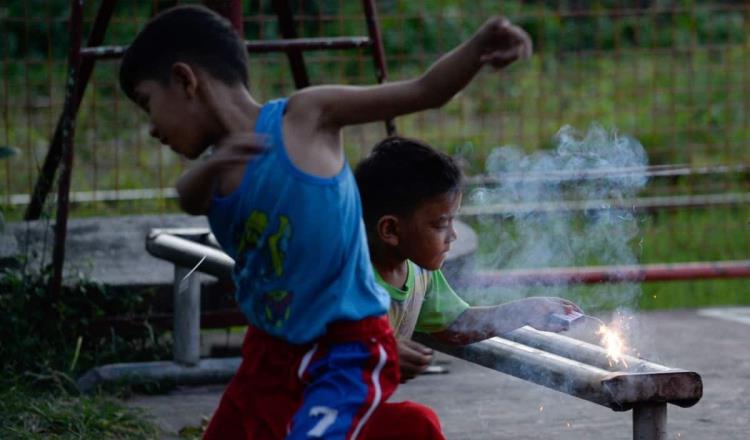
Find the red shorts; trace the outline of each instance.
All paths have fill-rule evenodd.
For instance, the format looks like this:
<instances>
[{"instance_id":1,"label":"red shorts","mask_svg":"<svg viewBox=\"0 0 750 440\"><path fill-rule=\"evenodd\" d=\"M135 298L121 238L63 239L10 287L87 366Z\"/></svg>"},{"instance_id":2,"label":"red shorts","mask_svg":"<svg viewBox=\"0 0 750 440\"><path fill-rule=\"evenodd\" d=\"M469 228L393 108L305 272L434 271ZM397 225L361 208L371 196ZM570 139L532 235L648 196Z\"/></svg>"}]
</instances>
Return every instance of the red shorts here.
<instances>
[{"instance_id":1,"label":"red shorts","mask_svg":"<svg viewBox=\"0 0 750 440\"><path fill-rule=\"evenodd\" d=\"M358 321L342 322L331 325L326 334L314 343L302 345L291 344L271 336L253 327L249 327L243 345L243 360L237 373L228 386L204 436L208 440L309 438L344 439L364 438L381 439L443 439L437 415L429 408L412 402L384 403L393 392L399 381L396 344L386 317L376 317Z\"/></svg>"}]
</instances>

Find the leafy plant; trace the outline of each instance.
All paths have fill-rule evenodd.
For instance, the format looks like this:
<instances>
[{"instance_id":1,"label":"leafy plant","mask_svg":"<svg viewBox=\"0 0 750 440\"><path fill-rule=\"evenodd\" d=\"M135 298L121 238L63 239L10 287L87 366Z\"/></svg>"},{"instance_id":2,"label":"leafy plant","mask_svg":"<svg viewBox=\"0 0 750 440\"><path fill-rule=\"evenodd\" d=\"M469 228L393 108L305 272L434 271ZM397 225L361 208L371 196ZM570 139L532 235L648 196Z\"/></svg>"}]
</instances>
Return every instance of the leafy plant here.
<instances>
[{"instance_id":1,"label":"leafy plant","mask_svg":"<svg viewBox=\"0 0 750 440\"><path fill-rule=\"evenodd\" d=\"M13 156L21 152L17 148L8 146L0 146L0 159L5 159ZM2 210L0 206L0 233L4 232L4 216Z\"/></svg>"},{"instance_id":2,"label":"leafy plant","mask_svg":"<svg viewBox=\"0 0 750 440\"><path fill-rule=\"evenodd\" d=\"M3 361L2 369L5 376L13 377L19 375L31 378L35 382L44 382L66 388L65 380L61 379L60 372L73 376L95 365L104 363L159 359L167 357L169 352L168 342L146 321L127 335L117 333L114 327L105 325L103 318L115 316L144 316L149 313L151 300L148 294L120 294L90 281L80 280L67 284L58 298L51 298L47 289L50 273L48 269L38 272L32 272L22 264L20 268L6 268L0 271L0 313L0 357Z\"/></svg>"}]
</instances>

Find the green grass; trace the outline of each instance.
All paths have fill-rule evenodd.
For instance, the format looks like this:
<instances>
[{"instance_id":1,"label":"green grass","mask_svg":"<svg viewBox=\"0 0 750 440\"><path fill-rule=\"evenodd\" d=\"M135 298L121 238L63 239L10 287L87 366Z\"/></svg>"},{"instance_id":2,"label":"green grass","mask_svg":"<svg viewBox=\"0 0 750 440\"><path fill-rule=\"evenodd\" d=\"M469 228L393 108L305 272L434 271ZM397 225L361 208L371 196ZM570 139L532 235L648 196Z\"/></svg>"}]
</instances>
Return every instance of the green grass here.
<instances>
[{"instance_id":1,"label":"green grass","mask_svg":"<svg viewBox=\"0 0 750 440\"><path fill-rule=\"evenodd\" d=\"M159 430L143 411L126 407L118 400L110 396L78 396L63 392L40 392L24 386L14 385L0 390L0 439L160 439Z\"/></svg>"},{"instance_id":2,"label":"green grass","mask_svg":"<svg viewBox=\"0 0 750 440\"><path fill-rule=\"evenodd\" d=\"M626 247L638 263L647 264L747 259L750 246L750 206L737 207L716 207L708 209L687 209L642 216L638 222L639 231ZM586 286L541 287L521 289L491 289L467 292L466 297L477 304L487 304L533 294L558 295L572 298L595 309L609 309L620 306L642 309L663 309L750 304L750 290L745 279L723 280L722 279L692 281L646 282L639 286L631 284L609 284ZM516 242L502 247L511 250L510 254L497 255L502 238L515 240L514 225L509 221L494 220L469 222L479 234L478 260L484 269L503 269L514 254L527 247L528 243ZM548 260L555 262L549 266L602 265L618 263L609 261L594 249L593 255L580 252L573 257L554 254L554 245ZM571 236L581 233L571 221ZM530 269L538 266L523 266Z\"/></svg>"}]
</instances>

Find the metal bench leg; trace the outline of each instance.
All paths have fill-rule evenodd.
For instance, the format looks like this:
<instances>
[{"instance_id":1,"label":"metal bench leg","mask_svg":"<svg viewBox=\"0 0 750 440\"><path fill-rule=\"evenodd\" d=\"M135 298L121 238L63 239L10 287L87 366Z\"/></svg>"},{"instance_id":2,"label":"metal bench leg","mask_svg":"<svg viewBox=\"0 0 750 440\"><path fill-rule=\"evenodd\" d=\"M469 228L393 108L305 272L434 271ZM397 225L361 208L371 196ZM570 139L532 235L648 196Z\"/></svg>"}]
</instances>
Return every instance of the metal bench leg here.
<instances>
[{"instance_id":1,"label":"metal bench leg","mask_svg":"<svg viewBox=\"0 0 750 440\"><path fill-rule=\"evenodd\" d=\"M200 302L201 276L197 271L185 278L191 270L180 266L175 266L174 301L173 353L174 361L179 364L191 366L198 363L200 356Z\"/></svg>"},{"instance_id":2,"label":"metal bench leg","mask_svg":"<svg viewBox=\"0 0 750 440\"><path fill-rule=\"evenodd\" d=\"M661 403L659 404L644 404L636 405L633 409L633 440L666 440L667 436L667 403Z\"/></svg>"}]
</instances>

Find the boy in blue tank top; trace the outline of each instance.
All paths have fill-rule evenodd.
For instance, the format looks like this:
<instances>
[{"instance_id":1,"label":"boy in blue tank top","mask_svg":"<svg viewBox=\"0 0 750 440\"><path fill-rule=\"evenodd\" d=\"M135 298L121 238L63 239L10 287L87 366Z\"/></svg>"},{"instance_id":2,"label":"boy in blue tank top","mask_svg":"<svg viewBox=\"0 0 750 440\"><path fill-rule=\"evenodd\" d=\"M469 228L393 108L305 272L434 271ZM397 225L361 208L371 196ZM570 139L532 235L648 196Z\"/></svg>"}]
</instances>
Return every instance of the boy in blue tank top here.
<instances>
[{"instance_id":1,"label":"boy in blue tank top","mask_svg":"<svg viewBox=\"0 0 750 440\"><path fill-rule=\"evenodd\" d=\"M212 145L214 153L185 172L176 183L181 208L190 214L207 215L212 230L224 250L235 259L234 279L238 305L249 321L241 367L226 390L203 438L218 439L245 438L443 438L437 417L429 408L408 402L385 403L399 381L395 340L386 316L389 295L377 285L371 268L357 187L342 150L341 130L344 126L388 119L441 105L464 87L485 63L500 68L531 54L531 43L525 32L499 17L488 20L469 40L437 61L420 78L369 87L335 86L308 87L288 97L263 104L256 102L248 90L245 46L226 21L206 8L185 5L165 11L150 21L134 40L121 61L120 86L150 117L150 134L179 154L194 160Z\"/></svg>"},{"instance_id":2,"label":"boy in blue tank top","mask_svg":"<svg viewBox=\"0 0 750 440\"><path fill-rule=\"evenodd\" d=\"M532 297L493 306L472 307L454 292L440 270L452 243L457 237L452 223L461 203L461 171L450 157L417 140L394 136L381 141L357 167L355 174L360 190L371 258L378 283L387 290L392 299L389 316L397 341L402 382L408 380L425 370L432 360L432 350L410 339L415 331L422 331L448 344L468 344L503 334L526 325L545 331L561 331L565 327L549 318L554 313L581 312L580 308L569 300L553 297Z\"/></svg>"}]
</instances>

